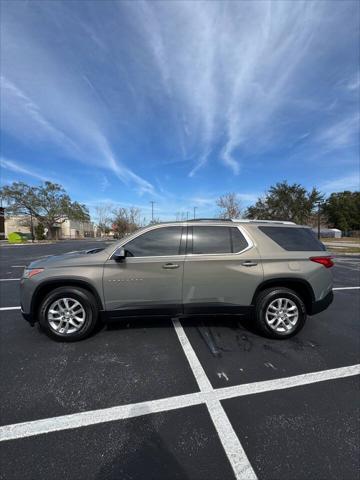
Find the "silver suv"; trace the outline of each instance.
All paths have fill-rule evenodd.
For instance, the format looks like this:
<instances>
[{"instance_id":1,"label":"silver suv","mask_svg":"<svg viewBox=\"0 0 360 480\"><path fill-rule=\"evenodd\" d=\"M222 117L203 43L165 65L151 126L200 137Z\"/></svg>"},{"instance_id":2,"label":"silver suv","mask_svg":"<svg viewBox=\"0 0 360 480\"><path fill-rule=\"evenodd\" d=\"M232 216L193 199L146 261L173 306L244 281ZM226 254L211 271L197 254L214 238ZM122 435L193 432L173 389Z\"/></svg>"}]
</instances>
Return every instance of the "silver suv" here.
<instances>
[{"instance_id":1,"label":"silver suv","mask_svg":"<svg viewBox=\"0 0 360 480\"><path fill-rule=\"evenodd\" d=\"M330 255L316 238L311 229L288 222L205 220L165 223L144 228L105 249L96 249L49 257L33 262L25 269L21 282L21 306L23 316L32 324L37 321L51 337L66 341L74 341L87 337L93 330L100 316L109 319L145 315L162 315L171 316L205 314L250 314L261 333L273 338L287 338L297 333L304 325L307 315L313 315L327 308L332 303L332 276L329 269L333 264Z\"/></svg>"}]
</instances>

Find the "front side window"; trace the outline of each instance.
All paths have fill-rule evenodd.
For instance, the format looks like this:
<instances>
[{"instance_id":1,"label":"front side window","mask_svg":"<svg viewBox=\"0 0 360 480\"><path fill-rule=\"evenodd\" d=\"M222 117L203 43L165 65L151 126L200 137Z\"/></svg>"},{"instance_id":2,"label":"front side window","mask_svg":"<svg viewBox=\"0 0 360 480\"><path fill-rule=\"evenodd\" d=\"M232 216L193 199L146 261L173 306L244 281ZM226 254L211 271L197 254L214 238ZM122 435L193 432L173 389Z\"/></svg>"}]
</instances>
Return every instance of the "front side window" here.
<instances>
[{"instance_id":1,"label":"front side window","mask_svg":"<svg viewBox=\"0 0 360 480\"><path fill-rule=\"evenodd\" d=\"M236 228L232 227L206 226L194 226L192 229L192 246L189 253L198 254L211 254L232 253L236 253L246 248L248 244L241 232Z\"/></svg>"},{"instance_id":2,"label":"front side window","mask_svg":"<svg viewBox=\"0 0 360 480\"><path fill-rule=\"evenodd\" d=\"M132 257L159 256L165 256L180 255L180 246L182 230L182 227L174 227L164 227L149 231L139 236L127 243L124 247L127 256Z\"/></svg>"}]
</instances>

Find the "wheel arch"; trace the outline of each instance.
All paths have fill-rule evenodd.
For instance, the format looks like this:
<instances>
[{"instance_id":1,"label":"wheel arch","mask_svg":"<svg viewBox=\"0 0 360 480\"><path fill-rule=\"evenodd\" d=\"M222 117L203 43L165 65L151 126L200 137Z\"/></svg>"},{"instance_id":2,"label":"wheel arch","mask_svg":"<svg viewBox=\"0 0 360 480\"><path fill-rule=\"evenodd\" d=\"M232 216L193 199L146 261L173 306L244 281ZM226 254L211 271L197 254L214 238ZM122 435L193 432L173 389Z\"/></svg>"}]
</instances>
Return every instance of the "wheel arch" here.
<instances>
[{"instance_id":1,"label":"wheel arch","mask_svg":"<svg viewBox=\"0 0 360 480\"><path fill-rule=\"evenodd\" d=\"M39 285L34 292L31 304L31 311L33 315L35 315L43 298L51 291L57 288L62 287L79 287L87 291L93 295L96 301L99 310L103 310L103 304L101 299L98 293L94 287L90 283L83 280L73 279L57 279L53 280L45 281Z\"/></svg>"},{"instance_id":2,"label":"wheel arch","mask_svg":"<svg viewBox=\"0 0 360 480\"><path fill-rule=\"evenodd\" d=\"M263 281L257 288L254 294L252 301L252 305L255 305L257 296L263 291L269 288L283 287L288 288L296 292L303 300L305 304L307 312L310 312L312 305L315 300L315 295L310 283L303 279L290 277L290 278L285 277L281 277Z\"/></svg>"}]
</instances>

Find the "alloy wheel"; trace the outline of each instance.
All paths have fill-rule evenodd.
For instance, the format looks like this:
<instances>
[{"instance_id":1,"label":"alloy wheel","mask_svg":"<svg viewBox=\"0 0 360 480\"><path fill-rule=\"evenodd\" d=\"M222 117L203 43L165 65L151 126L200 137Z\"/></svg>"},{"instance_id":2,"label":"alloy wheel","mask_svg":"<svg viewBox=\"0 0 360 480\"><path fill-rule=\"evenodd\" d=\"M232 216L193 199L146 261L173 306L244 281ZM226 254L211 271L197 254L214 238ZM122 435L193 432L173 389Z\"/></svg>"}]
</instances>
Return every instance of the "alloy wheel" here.
<instances>
[{"instance_id":1,"label":"alloy wheel","mask_svg":"<svg viewBox=\"0 0 360 480\"><path fill-rule=\"evenodd\" d=\"M299 318L299 311L297 306L294 301L288 298L277 298L272 301L268 305L266 310L265 317L266 322L271 329L279 333L288 333L295 329Z\"/></svg>"},{"instance_id":2,"label":"alloy wheel","mask_svg":"<svg viewBox=\"0 0 360 480\"><path fill-rule=\"evenodd\" d=\"M86 319L86 313L82 304L77 299L65 297L67 298L60 298L53 302L50 306L47 313L47 319L50 326L56 333L67 334L71 334L80 330L83 326Z\"/></svg>"}]
</instances>

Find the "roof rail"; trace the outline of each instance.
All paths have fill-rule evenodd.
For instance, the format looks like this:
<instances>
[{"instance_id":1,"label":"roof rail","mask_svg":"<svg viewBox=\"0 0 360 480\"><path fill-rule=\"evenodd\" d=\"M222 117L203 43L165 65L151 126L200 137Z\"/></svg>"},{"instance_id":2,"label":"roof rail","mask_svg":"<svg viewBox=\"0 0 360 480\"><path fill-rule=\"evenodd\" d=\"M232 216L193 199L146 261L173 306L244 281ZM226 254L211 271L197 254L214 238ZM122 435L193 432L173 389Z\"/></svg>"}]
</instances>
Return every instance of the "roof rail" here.
<instances>
[{"instance_id":1,"label":"roof rail","mask_svg":"<svg viewBox=\"0 0 360 480\"><path fill-rule=\"evenodd\" d=\"M296 223L291 221L272 220L252 219L232 219L233 222L244 223L264 223L277 224L281 224L296 225Z\"/></svg>"},{"instance_id":2,"label":"roof rail","mask_svg":"<svg viewBox=\"0 0 360 480\"><path fill-rule=\"evenodd\" d=\"M197 218L193 219L186 220L187 222L212 221L229 222L233 221L232 219L228 218L229 219L213 218Z\"/></svg>"}]
</instances>

